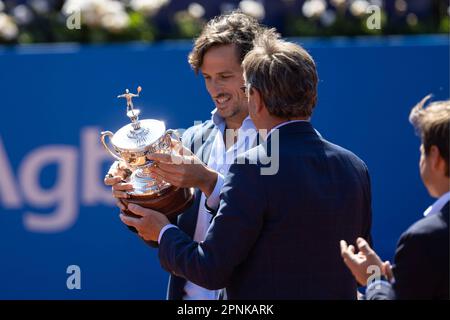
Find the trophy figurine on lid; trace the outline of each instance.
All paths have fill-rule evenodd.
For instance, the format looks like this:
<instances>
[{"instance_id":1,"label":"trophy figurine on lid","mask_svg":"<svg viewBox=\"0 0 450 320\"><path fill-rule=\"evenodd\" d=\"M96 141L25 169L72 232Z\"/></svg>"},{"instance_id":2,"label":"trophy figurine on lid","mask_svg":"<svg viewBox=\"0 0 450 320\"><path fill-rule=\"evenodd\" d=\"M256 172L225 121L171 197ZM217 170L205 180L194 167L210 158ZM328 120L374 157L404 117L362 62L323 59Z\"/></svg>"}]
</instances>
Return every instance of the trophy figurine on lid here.
<instances>
[{"instance_id":1,"label":"trophy figurine on lid","mask_svg":"<svg viewBox=\"0 0 450 320\"><path fill-rule=\"evenodd\" d=\"M159 211L164 214L169 218L173 218L188 208L193 203L194 192L193 188L178 188L164 181L158 181L150 176L149 168L156 164L152 161L147 159L147 155L151 153L159 153L172 154L172 136L179 140L179 138L175 130L166 130L164 122L152 119L139 120L140 110L134 108L132 99L138 97L142 89L139 85L137 89L137 94L131 93L126 89L125 93L117 97L120 98L125 98L127 103L127 116L132 122L120 128L115 134L110 131L105 131L101 133L101 141L106 150L117 160L126 163L127 167L131 168L131 173L124 182L129 183L133 185L133 190L128 191L129 198L119 200L126 206L130 203L134 203L144 207ZM108 136L114 151L109 148L105 140ZM126 210L125 214L134 215L130 211Z\"/></svg>"}]
</instances>

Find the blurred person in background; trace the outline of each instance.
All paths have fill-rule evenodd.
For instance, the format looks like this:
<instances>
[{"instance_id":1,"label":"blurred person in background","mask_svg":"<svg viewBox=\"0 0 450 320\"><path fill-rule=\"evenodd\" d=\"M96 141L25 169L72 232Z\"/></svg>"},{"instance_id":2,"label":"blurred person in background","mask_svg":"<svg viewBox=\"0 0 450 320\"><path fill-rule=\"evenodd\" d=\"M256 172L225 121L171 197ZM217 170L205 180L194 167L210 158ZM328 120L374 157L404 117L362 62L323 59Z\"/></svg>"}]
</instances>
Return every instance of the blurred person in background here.
<instances>
[{"instance_id":1,"label":"blurred person in background","mask_svg":"<svg viewBox=\"0 0 450 320\"><path fill-rule=\"evenodd\" d=\"M370 300L389 299L449 299L449 211L450 203L449 156L449 141L450 101L443 101L431 103L426 109L424 106L431 96L427 96L413 108L410 114L410 121L421 136L420 157L420 173L422 180L430 195L438 200L423 213L425 217L413 224L399 239L395 255L395 263L392 269L389 262L383 262L376 253L363 238L359 238L356 243L359 251L356 255L354 245L348 246L345 241L341 241L341 251L344 261L360 284L366 285L369 278L369 267L376 266L382 275L383 280L371 282L366 289L366 299Z\"/></svg>"}]
</instances>

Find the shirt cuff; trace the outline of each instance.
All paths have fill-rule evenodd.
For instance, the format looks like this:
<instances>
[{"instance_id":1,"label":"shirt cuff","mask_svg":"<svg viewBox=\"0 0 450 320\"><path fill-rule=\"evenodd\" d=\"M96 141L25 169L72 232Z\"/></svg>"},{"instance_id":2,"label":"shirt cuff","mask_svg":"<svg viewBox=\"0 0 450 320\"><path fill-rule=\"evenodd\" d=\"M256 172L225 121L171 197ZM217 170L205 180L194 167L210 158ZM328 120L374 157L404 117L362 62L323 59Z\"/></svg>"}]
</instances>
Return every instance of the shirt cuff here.
<instances>
[{"instance_id":1,"label":"shirt cuff","mask_svg":"<svg viewBox=\"0 0 450 320\"><path fill-rule=\"evenodd\" d=\"M375 286L375 289L379 290L382 287L389 287L390 285L390 283L388 281L384 280L376 280L368 285L366 289L366 292L373 289Z\"/></svg>"},{"instance_id":2,"label":"shirt cuff","mask_svg":"<svg viewBox=\"0 0 450 320\"><path fill-rule=\"evenodd\" d=\"M171 224L168 224L164 226L161 230L158 237L158 244L159 244L163 235L165 231L171 228L179 228L175 225Z\"/></svg>"},{"instance_id":3,"label":"shirt cuff","mask_svg":"<svg viewBox=\"0 0 450 320\"><path fill-rule=\"evenodd\" d=\"M220 200L220 193L224 183L224 177L222 174L218 173L216 184L213 191L210 196L206 199L206 206L214 210L217 210L219 206Z\"/></svg>"}]
</instances>

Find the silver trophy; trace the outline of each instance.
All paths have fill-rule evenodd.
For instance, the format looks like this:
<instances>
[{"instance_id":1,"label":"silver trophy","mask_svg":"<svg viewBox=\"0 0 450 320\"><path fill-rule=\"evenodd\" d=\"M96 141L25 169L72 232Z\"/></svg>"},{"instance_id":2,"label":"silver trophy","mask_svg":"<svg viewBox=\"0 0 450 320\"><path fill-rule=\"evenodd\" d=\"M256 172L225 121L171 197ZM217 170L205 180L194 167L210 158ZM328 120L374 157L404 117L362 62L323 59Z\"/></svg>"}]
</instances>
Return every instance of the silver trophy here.
<instances>
[{"instance_id":1,"label":"silver trophy","mask_svg":"<svg viewBox=\"0 0 450 320\"><path fill-rule=\"evenodd\" d=\"M132 172L124 181L132 184L134 189L129 192L129 199L123 199L122 201L126 206L129 202L138 204L145 207L157 210L169 216L173 216L179 214L192 204L194 192L192 188L177 188L164 181L158 181L150 176L149 168L156 164L152 161L147 159L148 153L159 153L172 154L172 137L180 140L175 130L166 130L164 122L152 119L139 120L140 110L134 108L132 99L138 96L142 89L139 85L137 89L137 94L130 93L127 88L124 94L118 96L118 98L125 98L127 103L127 110L126 114L131 122L121 128L115 133L108 131L101 132L101 141L106 150L117 160L125 162ZM106 137L109 137L113 150L106 144Z\"/></svg>"}]
</instances>

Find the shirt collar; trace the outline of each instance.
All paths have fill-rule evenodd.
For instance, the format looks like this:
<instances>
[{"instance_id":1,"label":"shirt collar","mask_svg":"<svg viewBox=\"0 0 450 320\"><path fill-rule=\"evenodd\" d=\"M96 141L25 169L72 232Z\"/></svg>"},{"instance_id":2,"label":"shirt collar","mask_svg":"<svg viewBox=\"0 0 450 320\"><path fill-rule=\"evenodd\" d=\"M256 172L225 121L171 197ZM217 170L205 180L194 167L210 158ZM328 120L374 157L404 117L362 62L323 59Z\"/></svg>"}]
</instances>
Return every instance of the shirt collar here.
<instances>
[{"instance_id":1,"label":"shirt collar","mask_svg":"<svg viewBox=\"0 0 450 320\"><path fill-rule=\"evenodd\" d=\"M425 210L424 215L425 216L430 216L432 215L440 212L446 204L446 203L450 201L450 191L443 195L429 207Z\"/></svg>"},{"instance_id":2,"label":"shirt collar","mask_svg":"<svg viewBox=\"0 0 450 320\"><path fill-rule=\"evenodd\" d=\"M220 115L217 111L217 108L216 108L211 111L211 119L216 126L219 127L225 124L225 121Z\"/></svg>"},{"instance_id":3,"label":"shirt collar","mask_svg":"<svg viewBox=\"0 0 450 320\"><path fill-rule=\"evenodd\" d=\"M225 119L222 117L220 115L217 111L217 107L215 109L211 111L211 119L217 128L218 127L222 132L224 131L226 126ZM256 129L249 115L243 120L243 122L240 129L246 130L251 129Z\"/></svg>"}]
</instances>

